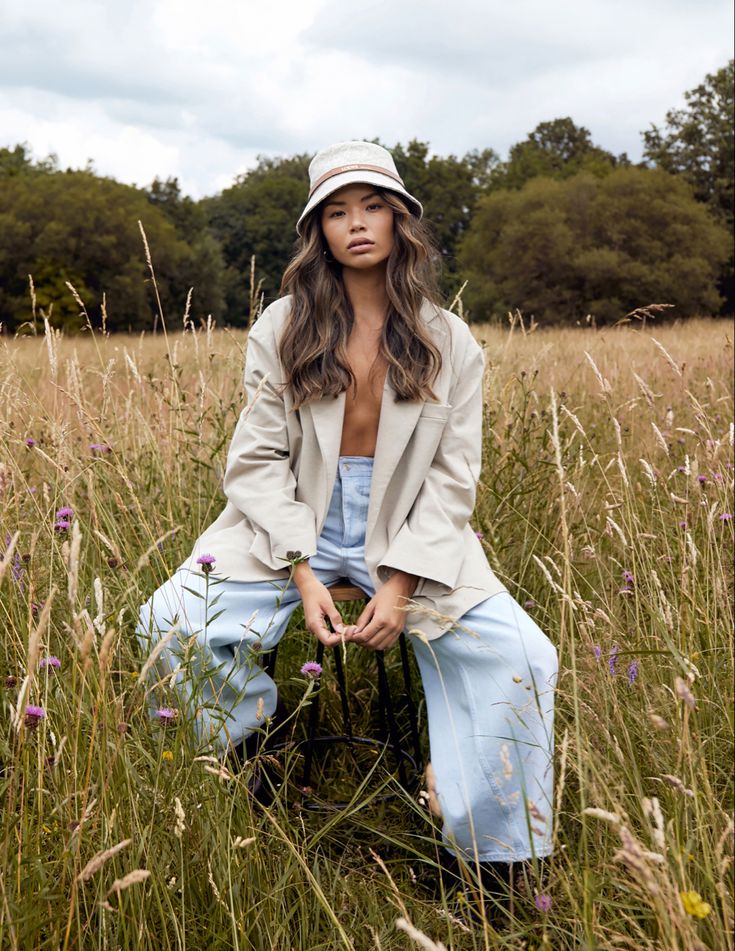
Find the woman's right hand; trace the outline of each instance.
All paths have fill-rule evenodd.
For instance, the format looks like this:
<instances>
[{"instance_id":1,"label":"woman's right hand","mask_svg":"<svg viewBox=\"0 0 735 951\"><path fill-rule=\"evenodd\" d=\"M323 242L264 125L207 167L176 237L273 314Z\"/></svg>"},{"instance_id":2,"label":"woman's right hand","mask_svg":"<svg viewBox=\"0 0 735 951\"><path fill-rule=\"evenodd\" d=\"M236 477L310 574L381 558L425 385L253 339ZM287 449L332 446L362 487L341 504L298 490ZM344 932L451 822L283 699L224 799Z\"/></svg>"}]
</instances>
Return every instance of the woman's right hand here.
<instances>
[{"instance_id":1,"label":"woman's right hand","mask_svg":"<svg viewBox=\"0 0 735 951\"><path fill-rule=\"evenodd\" d=\"M335 606L329 589L314 576L299 585L303 606L306 626L317 638L321 643L328 647L332 647L340 643L347 630L338 611ZM326 623L326 617L330 621L334 631L329 630Z\"/></svg>"}]
</instances>

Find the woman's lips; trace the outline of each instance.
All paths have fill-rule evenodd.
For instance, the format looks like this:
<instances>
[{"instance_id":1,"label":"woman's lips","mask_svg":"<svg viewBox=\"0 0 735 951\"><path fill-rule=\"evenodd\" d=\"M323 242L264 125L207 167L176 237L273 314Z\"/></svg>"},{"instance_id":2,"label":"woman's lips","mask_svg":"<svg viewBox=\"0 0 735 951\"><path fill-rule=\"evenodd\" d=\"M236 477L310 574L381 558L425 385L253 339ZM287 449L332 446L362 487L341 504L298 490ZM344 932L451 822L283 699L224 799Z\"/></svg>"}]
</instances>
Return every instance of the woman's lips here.
<instances>
[{"instance_id":1,"label":"woman's lips","mask_svg":"<svg viewBox=\"0 0 735 951\"><path fill-rule=\"evenodd\" d=\"M363 253L371 250L374 248L374 244L370 243L364 243L347 248L350 253Z\"/></svg>"}]
</instances>

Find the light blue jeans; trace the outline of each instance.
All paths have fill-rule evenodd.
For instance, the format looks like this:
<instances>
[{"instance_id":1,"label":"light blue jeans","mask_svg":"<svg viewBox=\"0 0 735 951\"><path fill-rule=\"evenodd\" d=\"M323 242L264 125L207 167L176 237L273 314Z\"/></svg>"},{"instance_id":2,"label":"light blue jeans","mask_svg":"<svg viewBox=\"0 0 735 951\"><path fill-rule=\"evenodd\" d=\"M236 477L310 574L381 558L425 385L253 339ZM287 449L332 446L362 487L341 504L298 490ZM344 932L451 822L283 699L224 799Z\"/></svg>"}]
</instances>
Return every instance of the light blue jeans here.
<instances>
[{"instance_id":1,"label":"light blue jeans","mask_svg":"<svg viewBox=\"0 0 735 951\"><path fill-rule=\"evenodd\" d=\"M553 644L519 603L508 592L500 592L474 607L449 631L429 642L410 636L421 676L426 700L431 759L443 821L443 842L450 852L483 861L516 861L549 854L552 848L553 726L554 688L557 675L557 653ZM192 682L196 683L197 730L222 750L246 737L276 710L277 685L253 660L253 651L267 650L279 642L301 597L294 583L216 581L216 567L208 579L199 571L179 570L155 592L141 609L137 635L144 650L148 653L178 618L178 630L159 657L184 696L192 699ZM376 593L363 558L373 459L365 456L340 456L329 512L310 563L319 580L328 585L343 576L372 596Z\"/></svg>"}]
</instances>

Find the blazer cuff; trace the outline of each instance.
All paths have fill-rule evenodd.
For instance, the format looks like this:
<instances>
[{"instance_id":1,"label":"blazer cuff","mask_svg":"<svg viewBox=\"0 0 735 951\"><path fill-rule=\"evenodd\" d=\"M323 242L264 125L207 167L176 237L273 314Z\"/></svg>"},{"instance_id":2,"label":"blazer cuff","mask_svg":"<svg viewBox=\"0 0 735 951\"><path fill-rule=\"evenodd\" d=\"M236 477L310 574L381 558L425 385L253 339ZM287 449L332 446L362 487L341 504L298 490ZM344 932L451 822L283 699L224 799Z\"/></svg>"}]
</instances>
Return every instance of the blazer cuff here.
<instances>
[{"instance_id":1,"label":"blazer cuff","mask_svg":"<svg viewBox=\"0 0 735 951\"><path fill-rule=\"evenodd\" d=\"M457 550L449 553L441 558L441 564L437 565L438 560L434 553L422 554L425 549L425 539L412 536L408 525L404 524L400 537L396 538L376 570L379 579L384 583L389 579L395 570L400 570L438 584L442 587L441 594L448 593L456 587L465 555L463 534L459 532ZM423 586L423 581L419 581L417 589Z\"/></svg>"},{"instance_id":2,"label":"blazer cuff","mask_svg":"<svg viewBox=\"0 0 735 951\"><path fill-rule=\"evenodd\" d=\"M310 557L316 554L317 548L316 530L307 530L298 534L293 533L289 543L271 543L269 534L256 528L255 535L248 552L272 569L277 570L289 569L291 560L295 557Z\"/></svg>"}]
</instances>

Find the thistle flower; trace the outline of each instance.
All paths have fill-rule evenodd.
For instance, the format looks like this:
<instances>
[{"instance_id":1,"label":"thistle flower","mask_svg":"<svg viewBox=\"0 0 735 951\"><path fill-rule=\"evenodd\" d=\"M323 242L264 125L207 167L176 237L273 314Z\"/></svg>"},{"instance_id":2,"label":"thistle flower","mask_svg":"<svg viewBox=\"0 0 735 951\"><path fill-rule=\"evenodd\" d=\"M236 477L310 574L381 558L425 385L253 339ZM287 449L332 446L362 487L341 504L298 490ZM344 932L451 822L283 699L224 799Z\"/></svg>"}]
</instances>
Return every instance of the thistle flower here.
<instances>
[{"instance_id":1,"label":"thistle flower","mask_svg":"<svg viewBox=\"0 0 735 951\"><path fill-rule=\"evenodd\" d=\"M54 524L54 530L58 532L67 531L70 527L70 522L63 519L58 519Z\"/></svg>"},{"instance_id":2,"label":"thistle flower","mask_svg":"<svg viewBox=\"0 0 735 951\"><path fill-rule=\"evenodd\" d=\"M639 665L639 660L633 660L628 666L627 671L628 681L631 686L635 681L638 675Z\"/></svg>"},{"instance_id":3,"label":"thistle flower","mask_svg":"<svg viewBox=\"0 0 735 951\"><path fill-rule=\"evenodd\" d=\"M523 602L523 607L527 610L536 606L536 603L534 599L528 599Z\"/></svg>"},{"instance_id":4,"label":"thistle flower","mask_svg":"<svg viewBox=\"0 0 735 951\"><path fill-rule=\"evenodd\" d=\"M482 539L484 537L484 533L481 531L475 531L475 534L478 539Z\"/></svg>"},{"instance_id":5,"label":"thistle flower","mask_svg":"<svg viewBox=\"0 0 735 951\"><path fill-rule=\"evenodd\" d=\"M706 917L711 911L711 905L703 900L698 892L692 890L679 892L685 912L690 916L702 919Z\"/></svg>"},{"instance_id":6,"label":"thistle flower","mask_svg":"<svg viewBox=\"0 0 735 951\"><path fill-rule=\"evenodd\" d=\"M39 669L50 667L58 670L61 666L61 662L59 658L53 655L51 655L42 658L39 662Z\"/></svg>"},{"instance_id":7,"label":"thistle flower","mask_svg":"<svg viewBox=\"0 0 735 951\"><path fill-rule=\"evenodd\" d=\"M89 444L89 449L93 452L99 452L103 453L111 451L111 446L107 445L109 444L96 443Z\"/></svg>"},{"instance_id":8,"label":"thistle flower","mask_svg":"<svg viewBox=\"0 0 735 951\"><path fill-rule=\"evenodd\" d=\"M731 513L723 513L719 515L719 520L723 522L732 520L732 516L733 517Z\"/></svg>"},{"instance_id":9,"label":"thistle flower","mask_svg":"<svg viewBox=\"0 0 735 951\"><path fill-rule=\"evenodd\" d=\"M57 510L55 517L57 519L69 519L73 517L74 513L72 507L65 506Z\"/></svg>"},{"instance_id":10,"label":"thistle flower","mask_svg":"<svg viewBox=\"0 0 735 951\"><path fill-rule=\"evenodd\" d=\"M697 477L697 481L698 481L700 485L704 485L707 481L707 477L703 474L699 474Z\"/></svg>"},{"instance_id":11,"label":"thistle flower","mask_svg":"<svg viewBox=\"0 0 735 951\"><path fill-rule=\"evenodd\" d=\"M196 559L196 563L202 566L202 570L207 574L211 572L216 561L215 555L207 554L203 554Z\"/></svg>"},{"instance_id":12,"label":"thistle flower","mask_svg":"<svg viewBox=\"0 0 735 951\"><path fill-rule=\"evenodd\" d=\"M36 443L36 441L32 438L34 437L27 437L25 441L25 444L28 448L32 448Z\"/></svg>"},{"instance_id":13,"label":"thistle flower","mask_svg":"<svg viewBox=\"0 0 735 951\"><path fill-rule=\"evenodd\" d=\"M178 716L178 709L164 707L157 710L155 714L159 721L165 724L169 724L174 722Z\"/></svg>"},{"instance_id":14,"label":"thistle flower","mask_svg":"<svg viewBox=\"0 0 735 951\"><path fill-rule=\"evenodd\" d=\"M534 899L534 904L539 911L546 913L551 909L552 904L552 900L550 896L546 894L537 894Z\"/></svg>"},{"instance_id":15,"label":"thistle flower","mask_svg":"<svg viewBox=\"0 0 735 951\"><path fill-rule=\"evenodd\" d=\"M300 668L300 672L309 679L318 680L322 673L322 666L318 663L314 661L308 661Z\"/></svg>"},{"instance_id":16,"label":"thistle flower","mask_svg":"<svg viewBox=\"0 0 735 951\"><path fill-rule=\"evenodd\" d=\"M45 710L41 706L29 705L25 709L25 726L29 729L35 729L38 725L41 719L45 718L46 714Z\"/></svg>"}]
</instances>

